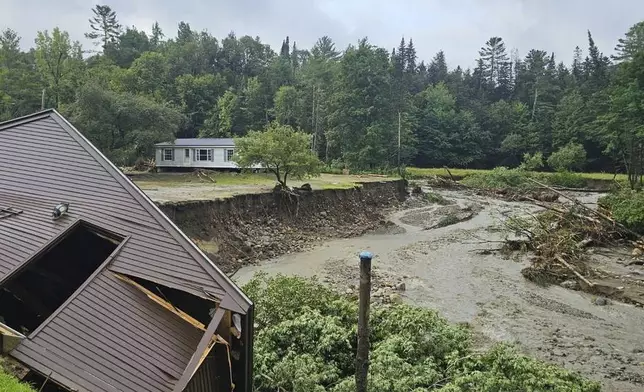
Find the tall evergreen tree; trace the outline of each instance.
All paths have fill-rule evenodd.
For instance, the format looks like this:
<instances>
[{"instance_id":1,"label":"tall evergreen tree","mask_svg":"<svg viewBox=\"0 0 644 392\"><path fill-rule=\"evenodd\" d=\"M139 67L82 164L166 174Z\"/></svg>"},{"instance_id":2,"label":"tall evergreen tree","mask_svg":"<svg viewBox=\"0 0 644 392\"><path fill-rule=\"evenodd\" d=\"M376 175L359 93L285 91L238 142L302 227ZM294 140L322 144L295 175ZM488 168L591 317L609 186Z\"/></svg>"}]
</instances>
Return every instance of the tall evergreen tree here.
<instances>
[{"instance_id":1,"label":"tall evergreen tree","mask_svg":"<svg viewBox=\"0 0 644 392\"><path fill-rule=\"evenodd\" d=\"M504 43L501 37L492 37L486 42L486 46L481 48L479 54L481 57L483 68L483 76L485 79L488 86L494 88L498 85L500 76L501 69L509 60Z\"/></svg>"},{"instance_id":2,"label":"tall evergreen tree","mask_svg":"<svg viewBox=\"0 0 644 392\"><path fill-rule=\"evenodd\" d=\"M579 46L576 46L574 52L573 57L572 70L572 74L576 82L579 86L584 80L584 72L583 57L583 53Z\"/></svg>"},{"instance_id":3,"label":"tall evergreen tree","mask_svg":"<svg viewBox=\"0 0 644 392\"><path fill-rule=\"evenodd\" d=\"M89 21L91 31L85 34L86 37L93 40L99 40L94 44L103 46L104 51L109 44L114 42L121 32L121 26L118 21L115 10L114 12L109 5L96 5L92 10L94 16Z\"/></svg>"},{"instance_id":4,"label":"tall evergreen tree","mask_svg":"<svg viewBox=\"0 0 644 392\"><path fill-rule=\"evenodd\" d=\"M311 50L311 54L314 56L326 60L336 60L339 58L340 54L336 49L334 44L331 38L327 36L322 36L324 37L319 38L316 43Z\"/></svg>"},{"instance_id":5,"label":"tall evergreen tree","mask_svg":"<svg viewBox=\"0 0 644 392\"><path fill-rule=\"evenodd\" d=\"M288 36L287 36L285 40L283 41L282 46L280 52L280 57L287 58L289 58L290 54L290 40Z\"/></svg>"},{"instance_id":6,"label":"tall evergreen tree","mask_svg":"<svg viewBox=\"0 0 644 392\"><path fill-rule=\"evenodd\" d=\"M410 38L408 45L405 51L406 63L406 72L409 74L415 74L417 70L416 66L417 56L416 50L413 43L413 40Z\"/></svg>"},{"instance_id":7,"label":"tall evergreen tree","mask_svg":"<svg viewBox=\"0 0 644 392\"><path fill-rule=\"evenodd\" d=\"M155 22L152 27L150 39L150 44L151 44L153 48L157 48L161 43L164 37L165 37L163 32L158 22Z\"/></svg>"},{"instance_id":8,"label":"tall evergreen tree","mask_svg":"<svg viewBox=\"0 0 644 392\"><path fill-rule=\"evenodd\" d=\"M612 59L618 62L632 60L635 54L644 50L644 21L635 24L627 31L624 38L620 38L615 48L616 54L612 56Z\"/></svg>"},{"instance_id":9,"label":"tall evergreen tree","mask_svg":"<svg viewBox=\"0 0 644 392\"><path fill-rule=\"evenodd\" d=\"M436 84L447 81L448 69L444 52L441 50L435 55L430 64L428 71L428 76L430 84Z\"/></svg>"}]
</instances>

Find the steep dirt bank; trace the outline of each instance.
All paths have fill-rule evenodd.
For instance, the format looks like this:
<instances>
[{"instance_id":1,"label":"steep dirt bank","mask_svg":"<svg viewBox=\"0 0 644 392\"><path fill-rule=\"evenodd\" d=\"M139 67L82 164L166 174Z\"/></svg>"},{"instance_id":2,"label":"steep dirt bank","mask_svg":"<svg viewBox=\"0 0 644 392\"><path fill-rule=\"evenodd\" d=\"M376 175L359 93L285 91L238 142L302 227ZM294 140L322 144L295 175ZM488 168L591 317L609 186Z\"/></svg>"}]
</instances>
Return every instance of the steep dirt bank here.
<instances>
[{"instance_id":1,"label":"steep dirt bank","mask_svg":"<svg viewBox=\"0 0 644 392\"><path fill-rule=\"evenodd\" d=\"M384 218L388 209L404 201L407 195L404 180L364 183L354 189L318 190L302 193L297 197L289 196L278 192L242 195L226 199L186 202L160 203L160 208L226 272L232 272L246 264L301 250L324 239L354 237L389 225Z\"/></svg>"}]
</instances>

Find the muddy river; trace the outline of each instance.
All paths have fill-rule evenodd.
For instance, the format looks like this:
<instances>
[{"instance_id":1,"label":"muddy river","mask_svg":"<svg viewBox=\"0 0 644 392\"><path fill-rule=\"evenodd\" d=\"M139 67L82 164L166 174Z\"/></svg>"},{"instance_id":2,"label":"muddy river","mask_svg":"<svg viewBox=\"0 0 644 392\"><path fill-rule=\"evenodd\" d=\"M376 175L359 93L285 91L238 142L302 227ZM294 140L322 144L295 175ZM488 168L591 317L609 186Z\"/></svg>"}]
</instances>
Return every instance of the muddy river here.
<instances>
[{"instance_id":1,"label":"muddy river","mask_svg":"<svg viewBox=\"0 0 644 392\"><path fill-rule=\"evenodd\" d=\"M477 344L484 347L499 341L513 343L529 354L579 372L603 383L606 391L644 391L644 309L613 301L604 306L595 305L595 296L557 286L540 287L524 279L520 272L527 264L525 258L505 257L494 251L506 235L502 223L507 217L530 213L538 208L525 203L508 202L450 191L438 191L443 196L457 204L450 206L432 205L395 212L390 218L398 226L397 230L355 238L329 241L309 251L288 255L239 270L233 278L240 283L246 282L258 271L306 276L317 276L325 281L341 282L348 290L358 283L358 253L366 249L375 255L373 266L382 275L395 282L404 282L405 288L400 294L404 302L434 309L451 321L467 323L472 327ZM445 212L452 213L456 209L473 215L472 219L444 227L435 228ZM582 199L592 204L598 196L589 194Z\"/></svg>"}]
</instances>

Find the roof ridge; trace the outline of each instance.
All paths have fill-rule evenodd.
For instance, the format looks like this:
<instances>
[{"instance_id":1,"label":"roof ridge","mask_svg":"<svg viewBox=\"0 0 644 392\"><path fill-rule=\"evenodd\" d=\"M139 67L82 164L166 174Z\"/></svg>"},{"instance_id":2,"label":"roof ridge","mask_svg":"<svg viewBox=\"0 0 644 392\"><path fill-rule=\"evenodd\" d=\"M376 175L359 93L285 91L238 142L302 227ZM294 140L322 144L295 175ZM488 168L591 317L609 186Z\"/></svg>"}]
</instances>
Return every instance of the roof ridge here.
<instances>
[{"instance_id":1,"label":"roof ridge","mask_svg":"<svg viewBox=\"0 0 644 392\"><path fill-rule=\"evenodd\" d=\"M56 112L54 108L46 109L16 118L0 122L0 132L8 128L15 126L19 124L32 122L43 118L49 116L52 112Z\"/></svg>"},{"instance_id":2,"label":"roof ridge","mask_svg":"<svg viewBox=\"0 0 644 392\"><path fill-rule=\"evenodd\" d=\"M252 305L251 301L232 281L226 274L222 271L178 228L140 188L135 184L121 171L76 128L54 109L41 114L49 116L55 121L90 154L94 160L100 164L156 221L190 254L211 278L215 280L227 294L236 294L231 297L245 310Z\"/></svg>"}]
</instances>

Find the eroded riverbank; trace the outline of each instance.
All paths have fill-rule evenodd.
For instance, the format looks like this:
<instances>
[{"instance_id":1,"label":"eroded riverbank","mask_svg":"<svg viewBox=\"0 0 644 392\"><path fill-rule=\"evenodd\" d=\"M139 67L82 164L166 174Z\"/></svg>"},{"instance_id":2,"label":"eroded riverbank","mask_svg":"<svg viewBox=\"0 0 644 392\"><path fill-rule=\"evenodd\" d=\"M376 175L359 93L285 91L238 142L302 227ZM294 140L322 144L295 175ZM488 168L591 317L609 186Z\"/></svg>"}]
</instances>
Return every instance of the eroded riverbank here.
<instances>
[{"instance_id":1,"label":"eroded riverbank","mask_svg":"<svg viewBox=\"0 0 644 392\"><path fill-rule=\"evenodd\" d=\"M257 265L243 268L234 276L242 284L259 271L318 277L341 290L349 292L358 281L357 253L363 249L375 253L374 266L377 277L397 285L404 282L404 290L396 290L405 302L435 309L451 321L469 323L479 344L485 346L500 341L514 343L530 354L580 372L602 382L607 391L644 391L644 310L630 305L614 302L606 306L594 305L594 296L556 286L540 287L524 279L520 272L527 264L522 260L506 258L491 249L498 248L505 235L500 230L500 222L508 217L538 210L536 206L515 202L506 202L459 192L440 191L441 196L456 202L461 209L475 211L471 219L447 227L433 228L452 206L432 205L396 212L389 218L400 227L399 234L372 234L354 238L328 241L311 250L279 257ZM584 200L592 204L595 195Z\"/></svg>"}]
</instances>

